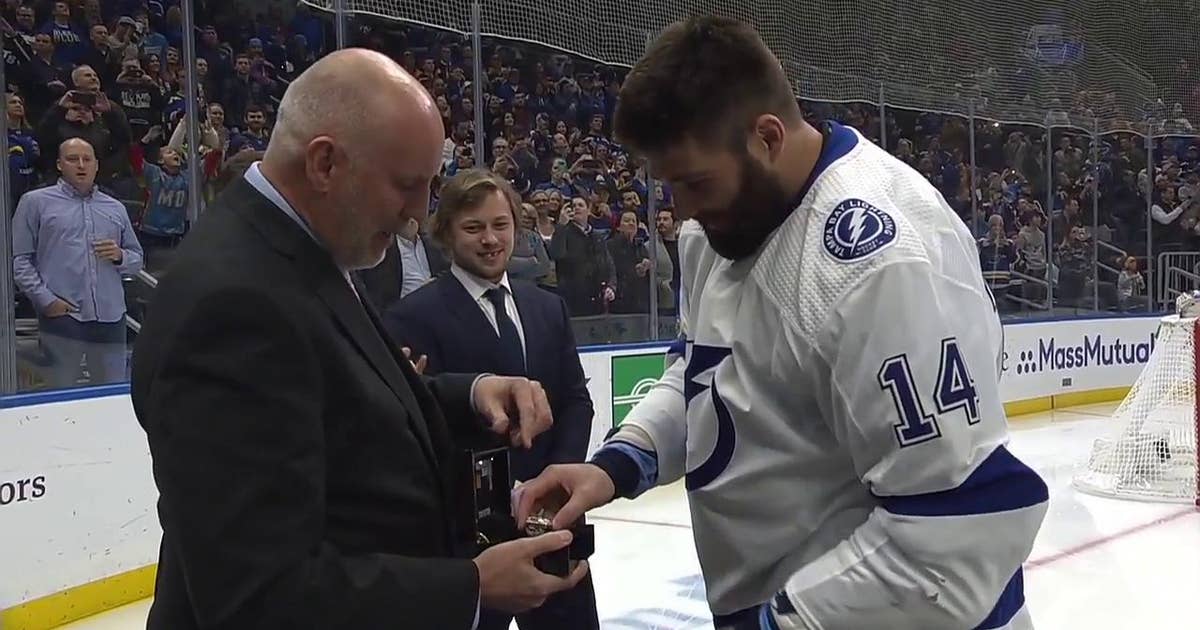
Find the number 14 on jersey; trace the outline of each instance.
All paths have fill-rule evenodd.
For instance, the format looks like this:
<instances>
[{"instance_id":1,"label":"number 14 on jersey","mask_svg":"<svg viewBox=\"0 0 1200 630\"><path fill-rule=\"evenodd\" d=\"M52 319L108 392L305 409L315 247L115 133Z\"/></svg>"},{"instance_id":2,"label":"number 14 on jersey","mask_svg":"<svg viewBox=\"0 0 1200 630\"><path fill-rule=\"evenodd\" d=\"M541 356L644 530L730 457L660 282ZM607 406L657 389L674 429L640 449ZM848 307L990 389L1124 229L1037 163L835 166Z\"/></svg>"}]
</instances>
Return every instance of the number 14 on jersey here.
<instances>
[{"instance_id":1,"label":"number 14 on jersey","mask_svg":"<svg viewBox=\"0 0 1200 630\"><path fill-rule=\"evenodd\" d=\"M927 413L917 388L918 384L914 378L907 355L901 354L885 360L878 374L878 381L883 390L890 392L899 416L894 428L897 439L901 447L911 446L942 436L937 419L960 409L965 412L968 424L974 425L979 422L979 400L975 386L959 348L956 338L950 337L941 342L940 362L936 382L932 388L932 397L938 416Z\"/></svg>"}]
</instances>

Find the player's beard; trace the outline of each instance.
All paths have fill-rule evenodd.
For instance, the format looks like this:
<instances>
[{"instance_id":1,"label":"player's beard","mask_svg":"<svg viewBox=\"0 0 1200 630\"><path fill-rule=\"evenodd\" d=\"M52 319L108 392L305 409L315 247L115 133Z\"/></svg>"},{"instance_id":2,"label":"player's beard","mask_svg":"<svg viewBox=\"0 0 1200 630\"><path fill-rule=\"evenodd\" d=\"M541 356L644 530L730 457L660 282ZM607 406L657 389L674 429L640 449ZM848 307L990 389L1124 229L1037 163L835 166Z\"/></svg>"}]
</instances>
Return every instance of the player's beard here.
<instances>
[{"instance_id":1,"label":"player's beard","mask_svg":"<svg viewBox=\"0 0 1200 630\"><path fill-rule=\"evenodd\" d=\"M724 216L733 218L728 229L715 230L701 222L710 245L720 256L732 260L740 260L756 253L772 232L784 222L794 209L792 197L785 189L777 177L771 173L756 160L747 155L741 159L741 174L738 192L728 207L720 213Z\"/></svg>"}]
</instances>

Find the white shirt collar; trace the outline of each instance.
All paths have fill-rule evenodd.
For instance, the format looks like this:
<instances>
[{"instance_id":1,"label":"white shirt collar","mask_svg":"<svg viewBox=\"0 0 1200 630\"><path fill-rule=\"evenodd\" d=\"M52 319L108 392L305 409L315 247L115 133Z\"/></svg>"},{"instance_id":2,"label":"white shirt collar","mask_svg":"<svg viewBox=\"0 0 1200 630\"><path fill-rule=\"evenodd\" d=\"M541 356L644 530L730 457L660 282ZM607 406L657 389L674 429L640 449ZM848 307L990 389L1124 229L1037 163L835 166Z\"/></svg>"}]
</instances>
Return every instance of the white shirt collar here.
<instances>
[{"instance_id":1,"label":"white shirt collar","mask_svg":"<svg viewBox=\"0 0 1200 630\"><path fill-rule=\"evenodd\" d=\"M397 233L396 238L397 245L402 248L410 250L415 250L421 243L421 237L419 233L414 239L410 240Z\"/></svg>"},{"instance_id":2,"label":"white shirt collar","mask_svg":"<svg viewBox=\"0 0 1200 630\"><path fill-rule=\"evenodd\" d=\"M261 162L253 162L247 170L244 176L248 183L271 201L290 218L296 223L323 249L327 249L308 224L295 210L272 183L265 177L260 168ZM358 292L348 271L339 269L343 277L357 297Z\"/></svg>"},{"instance_id":3,"label":"white shirt collar","mask_svg":"<svg viewBox=\"0 0 1200 630\"><path fill-rule=\"evenodd\" d=\"M248 183L271 201L303 229L316 242L321 243L308 224L295 210L272 183L265 177L260 168L261 162L253 162L247 170L244 176Z\"/></svg>"},{"instance_id":4,"label":"white shirt collar","mask_svg":"<svg viewBox=\"0 0 1200 630\"><path fill-rule=\"evenodd\" d=\"M479 277L465 270L456 264L452 264L451 268L451 272L467 291L475 301L485 298L486 292L492 288L503 287L510 296L513 292L506 272L498 283L494 284Z\"/></svg>"}]
</instances>

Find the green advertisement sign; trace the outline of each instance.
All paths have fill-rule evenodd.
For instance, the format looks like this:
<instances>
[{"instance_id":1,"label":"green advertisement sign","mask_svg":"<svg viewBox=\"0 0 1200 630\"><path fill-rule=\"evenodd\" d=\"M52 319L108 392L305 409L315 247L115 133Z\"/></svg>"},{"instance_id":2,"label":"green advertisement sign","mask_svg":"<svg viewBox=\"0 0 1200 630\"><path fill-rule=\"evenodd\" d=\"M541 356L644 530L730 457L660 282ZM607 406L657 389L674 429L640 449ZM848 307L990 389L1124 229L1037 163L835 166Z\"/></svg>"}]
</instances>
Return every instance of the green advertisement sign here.
<instances>
[{"instance_id":1,"label":"green advertisement sign","mask_svg":"<svg viewBox=\"0 0 1200 630\"><path fill-rule=\"evenodd\" d=\"M634 405L648 394L664 373L665 353L657 353L617 356L611 358L612 389L611 394L614 427L619 426Z\"/></svg>"}]
</instances>

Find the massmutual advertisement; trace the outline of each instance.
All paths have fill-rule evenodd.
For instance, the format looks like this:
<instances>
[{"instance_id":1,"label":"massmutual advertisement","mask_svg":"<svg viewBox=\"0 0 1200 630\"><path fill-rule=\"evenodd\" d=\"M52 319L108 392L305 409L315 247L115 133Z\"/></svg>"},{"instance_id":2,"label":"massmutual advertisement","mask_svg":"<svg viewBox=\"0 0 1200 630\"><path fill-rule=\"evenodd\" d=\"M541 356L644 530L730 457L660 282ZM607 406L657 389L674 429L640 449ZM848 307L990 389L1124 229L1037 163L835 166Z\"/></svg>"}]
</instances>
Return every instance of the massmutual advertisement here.
<instances>
[{"instance_id":1,"label":"massmutual advertisement","mask_svg":"<svg viewBox=\"0 0 1200 630\"><path fill-rule=\"evenodd\" d=\"M1040 323L1016 323L1006 325L1001 393L1005 403L1062 394L1130 386L1137 378L1155 347L1159 322L1159 317L1063 320ZM661 350L641 353L611 356L609 379L599 379L612 384L604 401L611 405L612 426L619 426L632 407L647 394L664 372L664 357ZM598 411L605 405L594 396Z\"/></svg>"},{"instance_id":2,"label":"massmutual advertisement","mask_svg":"<svg viewBox=\"0 0 1200 630\"><path fill-rule=\"evenodd\" d=\"M1001 384L1002 399L1007 402L1074 392L1129 386L1138 376L1155 348L1159 321L1158 317L1078 320L1005 325L1005 351Z\"/></svg>"}]
</instances>

